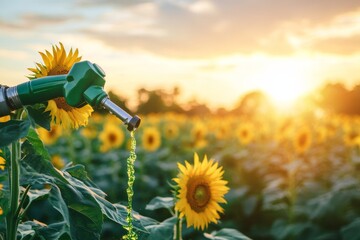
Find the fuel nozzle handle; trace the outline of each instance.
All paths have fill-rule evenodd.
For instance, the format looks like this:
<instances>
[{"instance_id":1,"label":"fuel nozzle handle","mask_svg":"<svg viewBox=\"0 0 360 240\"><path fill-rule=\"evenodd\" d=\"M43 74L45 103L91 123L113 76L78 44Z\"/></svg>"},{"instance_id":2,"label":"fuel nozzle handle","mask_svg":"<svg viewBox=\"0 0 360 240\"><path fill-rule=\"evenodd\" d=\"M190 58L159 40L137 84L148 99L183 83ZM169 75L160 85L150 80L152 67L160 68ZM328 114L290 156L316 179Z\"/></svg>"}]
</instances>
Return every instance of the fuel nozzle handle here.
<instances>
[{"instance_id":1,"label":"fuel nozzle handle","mask_svg":"<svg viewBox=\"0 0 360 240\"><path fill-rule=\"evenodd\" d=\"M81 104L85 102L89 104L95 108L105 108L120 119L129 127L126 128L130 131L132 131L139 127L141 120L137 115L133 117L110 100L109 97L103 88L105 83L105 73L99 65L95 64L94 64L87 61L78 63L80 66L73 71L74 66L70 71L68 75L68 82L64 85L65 93L65 98L67 102L71 105L77 105ZM81 92L84 94L78 95L77 93Z\"/></svg>"},{"instance_id":2,"label":"fuel nozzle handle","mask_svg":"<svg viewBox=\"0 0 360 240\"><path fill-rule=\"evenodd\" d=\"M9 87L0 85L0 117L10 114L11 111L21 108L24 106L39 103L59 97L64 97L67 104L73 107L81 107L87 103L96 108L106 108L124 122L128 126L128 130L131 131L135 130L139 126L141 119L137 116L133 117L111 101L103 88L105 84L105 73L99 66L88 61L75 63L67 75L63 75L49 76L29 81L13 87Z\"/></svg>"}]
</instances>

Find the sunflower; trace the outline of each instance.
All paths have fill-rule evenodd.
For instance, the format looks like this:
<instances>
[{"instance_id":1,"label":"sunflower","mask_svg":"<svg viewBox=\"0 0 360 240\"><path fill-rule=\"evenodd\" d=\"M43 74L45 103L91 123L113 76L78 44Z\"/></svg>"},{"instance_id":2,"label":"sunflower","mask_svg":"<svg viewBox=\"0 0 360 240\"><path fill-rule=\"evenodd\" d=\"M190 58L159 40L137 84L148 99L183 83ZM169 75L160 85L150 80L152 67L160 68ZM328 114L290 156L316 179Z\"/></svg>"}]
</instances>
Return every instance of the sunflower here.
<instances>
[{"instance_id":1,"label":"sunflower","mask_svg":"<svg viewBox=\"0 0 360 240\"><path fill-rule=\"evenodd\" d=\"M53 157L52 155L51 161L54 167L58 169L62 169L65 165L65 161L58 155L54 155Z\"/></svg>"},{"instance_id":2,"label":"sunflower","mask_svg":"<svg viewBox=\"0 0 360 240\"><path fill-rule=\"evenodd\" d=\"M93 139L97 136L98 132L96 126L92 124L90 124L86 127L81 129L81 136L82 134L85 138L89 139Z\"/></svg>"},{"instance_id":3,"label":"sunflower","mask_svg":"<svg viewBox=\"0 0 360 240\"><path fill-rule=\"evenodd\" d=\"M305 127L304 127L299 130L299 131L295 133L293 140L294 148L295 146L295 151L298 153L303 153L310 147L311 143L311 133L309 128Z\"/></svg>"},{"instance_id":4,"label":"sunflower","mask_svg":"<svg viewBox=\"0 0 360 240\"><path fill-rule=\"evenodd\" d=\"M252 125L248 123L243 123L245 124L241 124L236 130L236 135L239 141L242 145L246 145L250 143L253 140L254 136L253 130L254 130Z\"/></svg>"},{"instance_id":5,"label":"sunflower","mask_svg":"<svg viewBox=\"0 0 360 240\"><path fill-rule=\"evenodd\" d=\"M328 132L326 127L324 126L319 126L321 127L316 128L316 141L317 143L321 143L325 142L325 141L328 137Z\"/></svg>"},{"instance_id":6,"label":"sunflower","mask_svg":"<svg viewBox=\"0 0 360 240\"><path fill-rule=\"evenodd\" d=\"M105 126L103 131L100 133L99 138L101 142L100 150L101 152L105 152L111 149L120 147L123 143L125 137L123 131L116 125L112 123L108 122Z\"/></svg>"},{"instance_id":7,"label":"sunflower","mask_svg":"<svg viewBox=\"0 0 360 240\"><path fill-rule=\"evenodd\" d=\"M360 135L358 130L354 129L349 129L345 131L343 138L346 145L350 147L355 146L360 144Z\"/></svg>"},{"instance_id":8,"label":"sunflower","mask_svg":"<svg viewBox=\"0 0 360 240\"><path fill-rule=\"evenodd\" d=\"M58 46L52 46L52 53L46 50L45 53L39 52L42 58L44 63L36 63L37 67L35 68L28 68L33 74L28 78L33 79L48 76L63 74L67 74L73 65L75 63L80 61L82 59L78 55L78 48L73 52L72 48L68 54L67 54L62 43L59 43L60 47ZM80 108L73 107L67 104L64 97L59 97L48 101L45 111L49 111L53 123L61 125L65 128L77 128L80 126L85 126L88 122L88 118L91 114L93 110L90 105L86 105Z\"/></svg>"},{"instance_id":9,"label":"sunflower","mask_svg":"<svg viewBox=\"0 0 360 240\"><path fill-rule=\"evenodd\" d=\"M203 123L196 123L192 128L191 133L192 137L195 142L198 141L205 139L207 132L207 130Z\"/></svg>"},{"instance_id":10,"label":"sunflower","mask_svg":"<svg viewBox=\"0 0 360 240\"><path fill-rule=\"evenodd\" d=\"M283 120L280 124L276 129L275 140L279 142L282 142L288 139L292 129L293 125L293 120L290 118L286 118L288 119Z\"/></svg>"},{"instance_id":11,"label":"sunflower","mask_svg":"<svg viewBox=\"0 0 360 240\"><path fill-rule=\"evenodd\" d=\"M214 126L215 130L215 135L218 140L223 140L227 138L229 134L230 130L230 126L227 121L223 123L221 122Z\"/></svg>"},{"instance_id":12,"label":"sunflower","mask_svg":"<svg viewBox=\"0 0 360 240\"><path fill-rule=\"evenodd\" d=\"M174 139L178 136L179 130L178 126L174 123L169 123L165 125L164 130L164 134L166 139L172 140Z\"/></svg>"},{"instance_id":13,"label":"sunflower","mask_svg":"<svg viewBox=\"0 0 360 240\"><path fill-rule=\"evenodd\" d=\"M0 157L0 170L5 170L5 166L6 162L5 157L4 159L1 155ZM2 151L0 148L0 153L2 153Z\"/></svg>"},{"instance_id":14,"label":"sunflower","mask_svg":"<svg viewBox=\"0 0 360 240\"><path fill-rule=\"evenodd\" d=\"M197 122L199 123L195 123L193 127L192 126L191 134L193 142L193 147L200 149L201 148L205 147L207 144L208 143L206 138L207 130L207 129L204 124Z\"/></svg>"},{"instance_id":15,"label":"sunflower","mask_svg":"<svg viewBox=\"0 0 360 240\"><path fill-rule=\"evenodd\" d=\"M37 130L40 138L46 146L47 145L51 145L56 142L58 138L62 135L63 130L62 129L59 125L52 125L50 131L45 130L47 129L42 128L38 128Z\"/></svg>"},{"instance_id":16,"label":"sunflower","mask_svg":"<svg viewBox=\"0 0 360 240\"><path fill-rule=\"evenodd\" d=\"M0 118L0 122L6 122L10 120L10 115L5 116L1 117Z\"/></svg>"},{"instance_id":17,"label":"sunflower","mask_svg":"<svg viewBox=\"0 0 360 240\"><path fill-rule=\"evenodd\" d=\"M161 144L161 137L160 133L156 127L148 127L144 129L142 136L142 144L144 149L150 152L156 151L160 146Z\"/></svg>"},{"instance_id":18,"label":"sunflower","mask_svg":"<svg viewBox=\"0 0 360 240\"><path fill-rule=\"evenodd\" d=\"M187 227L194 226L195 229L200 229L204 230L208 225L211 222L217 223L217 221L220 217L218 212L223 213L223 210L219 203L226 203L224 196L230 189L226 186L227 181L221 179L224 172L221 167L218 167L218 164L212 160L208 160L206 155L201 163L197 154L195 152L194 157L194 166L185 161L185 165L178 163L179 172L178 177L174 179L178 187L178 194L177 196L178 200L175 205L175 210L179 212L181 218L185 217L187 222Z\"/></svg>"}]
</instances>

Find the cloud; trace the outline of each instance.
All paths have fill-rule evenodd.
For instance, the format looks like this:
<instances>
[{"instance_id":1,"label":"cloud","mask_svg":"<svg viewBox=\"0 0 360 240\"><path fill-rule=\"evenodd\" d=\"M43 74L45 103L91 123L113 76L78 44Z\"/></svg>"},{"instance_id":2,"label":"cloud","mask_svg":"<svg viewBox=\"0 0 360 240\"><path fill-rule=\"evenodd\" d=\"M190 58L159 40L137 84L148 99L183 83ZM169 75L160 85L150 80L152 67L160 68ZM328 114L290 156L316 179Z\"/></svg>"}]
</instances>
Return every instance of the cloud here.
<instances>
[{"instance_id":1,"label":"cloud","mask_svg":"<svg viewBox=\"0 0 360 240\"><path fill-rule=\"evenodd\" d=\"M316 49L317 51L325 53L329 53L341 55L348 55L360 53L360 45L359 47L360 39L360 34L356 36L346 37L339 37L329 38L322 40L317 41L311 45L312 49Z\"/></svg>"},{"instance_id":2,"label":"cloud","mask_svg":"<svg viewBox=\"0 0 360 240\"><path fill-rule=\"evenodd\" d=\"M73 11L40 12L24 13L11 20L0 19L0 28L10 31L50 29L54 33L64 32L77 34L100 41L107 45L120 51L139 51L172 58L189 58L193 59L212 58L228 55L262 53L274 55L289 55L302 51L315 51L343 54L348 54L356 50L355 41L358 41L360 11L353 11L360 8L359 0L321 0L315 1L311 0L295 1L282 0L264 1L244 0L240 1L234 0L191 0L175 1L171 0L137 1L130 0L120 1L81 0L76 2L68 3L67 8L72 7ZM334 49L342 41L347 43L347 50Z\"/></svg>"},{"instance_id":3,"label":"cloud","mask_svg":"<svg viewBox=\"0 0 360 240\"><path fill-rule=\"evenodd\" d=\"M360 38L360 7L359 9L341 14L334 17L325 22L319 23L313 23L306 21L286 23L271 34L269 38L265 39L263 42L264 45L275 43L279 43L291 46L295 49L300 49L303 51L314 52L318 52L332 54L348 55L360 52L359 42Z\"/></svg>"},{"instance_id":4,"label":"cloud","mask_svg":"<svg viewBox=\"0 0 360 240\"><path fill-rule=\"evenodd\" d=\"M215 9L214 3L213 5L210 1L204 0L199 0L194 2L189 5L189 10L193 12L193 13L202 14L211 14L216 12L216 7Z\"/></svg>"},{"instance_id":5,"label":"cloud","mask_svg":"<svg viewBox=\"0 0 360 240\"><path fill-rule=\"evenodd\" d=\"M84 33L103 42L121 50L139 50L174 58L202 58L222 56L236 53L245 54L257 52L263 52L271 54L291 54L297 51L296 40L305 41L312 36L309 30L305 32L298 32L299 26L312 29L320 25L330 22L339 15L352 10L360 5L357 1L315 1L306 0L299 2L291 2L284 0L278 0L265 3L261 1L236 1L232 0L214 1L188 1L178 2L162 0L149 3L142 3L125 7L128 13L132 13L132 17L127 19L121 19L111 22L109 18L102 20L113 26L111 31L98 31L91 28L85 29ZM152 5L152 14L136 12L136 8ZM120 13L125 10L122 6L113 11ZM317 46L316 38L312 38L311 46ZM347 42L358 39L348 35ZM130 34L137 31L143 34ZM333 36L326 41L332 42ZM145 20L149 24L142 24ZM321 50L326 51L325 47ZM343 54L348 53L344 50ZM128 25L127 29L123 27Z\"/></svg>"},{"instance_id":6,"label":"cloud","mask_svg":"<svg viewBox=\"0 0 360 240\"><path fill-rule=\"evenodd\" d=\"M39 29L45 26L59 26L66 23L73 21L79 20L81 18L78 16L64 15L44 14L26 13L21 15L15 20L8 20L0 19L0 29L3 29L9 31L28 30Z\"/></svg>"}]
</instances>

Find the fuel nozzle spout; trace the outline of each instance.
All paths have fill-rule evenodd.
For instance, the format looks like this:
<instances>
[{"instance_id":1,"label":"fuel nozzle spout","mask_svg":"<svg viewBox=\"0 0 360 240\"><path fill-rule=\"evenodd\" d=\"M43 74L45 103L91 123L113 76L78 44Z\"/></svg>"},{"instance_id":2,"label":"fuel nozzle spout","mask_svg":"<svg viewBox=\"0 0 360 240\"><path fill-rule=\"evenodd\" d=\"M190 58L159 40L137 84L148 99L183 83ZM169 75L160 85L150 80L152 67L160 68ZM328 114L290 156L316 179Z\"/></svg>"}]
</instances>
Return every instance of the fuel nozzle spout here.
<instances>
[{"instance_id":1,"label":"fuel nozzle spout","mask_svg":"<svg viewBox=\"0 0 360 240\"><path fill-rule=\"evenodd\" d=\"M137 115L133 116L132 116L125 111L114 103L107 97L106 97L101 101L101 105L108 110L113 114L116 116L126 124L129 131L133 131L137 129L139 127L141 120Z\"/></svg>"}]
</instances>

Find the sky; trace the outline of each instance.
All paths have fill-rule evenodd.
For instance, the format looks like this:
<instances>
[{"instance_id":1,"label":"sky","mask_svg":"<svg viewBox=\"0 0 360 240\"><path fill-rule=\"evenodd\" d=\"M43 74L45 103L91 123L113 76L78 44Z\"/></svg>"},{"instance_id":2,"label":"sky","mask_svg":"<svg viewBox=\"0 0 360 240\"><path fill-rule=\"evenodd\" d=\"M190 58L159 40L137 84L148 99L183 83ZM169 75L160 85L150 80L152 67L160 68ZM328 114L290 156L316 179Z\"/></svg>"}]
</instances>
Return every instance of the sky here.
<instances>
[{"instance_id":1,"label":"sky","mask_svg":"<svg viewBox=\"0 0 360 240\"><path fill-rule=\"evenodd\" d=\"M30 73L27 69L42 61L38 51L50 50L52 45L62 42L67 50L78 48L83 60L87 60L99 64L106 72L106 90L113 90L133 103L137 100L137 89L144 88L149 90L162 89L169 92L176 86L180 88L182 101L196 100L207 103L212 107L230 107L239 100L239 97L249 91L260 89L279 102L287 102L329 82L341 82L349 87L360 82L360 0L304 0L300 1L290 0L159 0L152 1L142 0L75 0L52 1L44 0L13 0L0 2L0 71L3 78L0 83L11 86L27 81L26 76Z\"/></svg>"}]
</instances>

